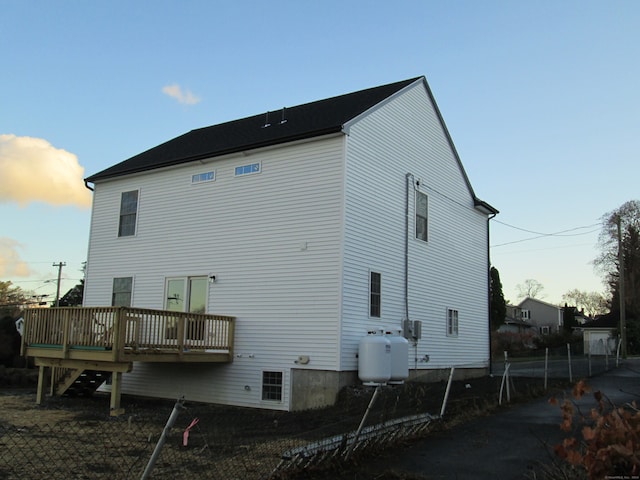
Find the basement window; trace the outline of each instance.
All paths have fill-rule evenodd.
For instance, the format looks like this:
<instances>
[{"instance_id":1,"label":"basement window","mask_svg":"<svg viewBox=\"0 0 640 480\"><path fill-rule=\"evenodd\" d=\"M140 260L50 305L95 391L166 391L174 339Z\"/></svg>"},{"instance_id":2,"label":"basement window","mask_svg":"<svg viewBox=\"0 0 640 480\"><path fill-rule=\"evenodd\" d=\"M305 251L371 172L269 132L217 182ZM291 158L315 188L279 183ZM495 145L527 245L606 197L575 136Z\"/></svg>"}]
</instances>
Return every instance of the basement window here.
<instances>
[{"instance_id":1,"label":"basement window","mask_svg":"<svg viewBox=\"0 0 640 480\"><path fill-rule=\"evenodd\" d=\"M261 169L260 162L251 164L235 167L235 176L242 176L252 174L260 173Z\"/></svg>"},{"instance_id":2,"label":"basement window","mask_svg":"<svg viewBox=\"0 0 640 480\"><path fill-rule=\"evenodd\" d=\"M282 372L263 371L262 378L262 400L275 401L282 402L283 376Z\"/></svg>"}]
</instances>

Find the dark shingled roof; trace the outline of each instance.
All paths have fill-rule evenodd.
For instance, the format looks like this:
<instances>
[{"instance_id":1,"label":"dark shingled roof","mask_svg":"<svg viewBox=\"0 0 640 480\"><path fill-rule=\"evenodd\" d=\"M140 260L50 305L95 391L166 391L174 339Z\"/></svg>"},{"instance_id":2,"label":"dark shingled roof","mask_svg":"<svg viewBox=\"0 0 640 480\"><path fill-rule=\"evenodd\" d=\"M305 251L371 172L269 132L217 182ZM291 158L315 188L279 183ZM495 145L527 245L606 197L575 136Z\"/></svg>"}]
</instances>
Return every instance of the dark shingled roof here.
<instances>
[{"instance_id":1,"label":"dark shingled roof","mask_svg":"<svg viewBox=\"0 0 640 480\"><path fill-rule=\"evenodd\" d=\"M340 132L344 124L416 81L425 77L417 77L411 79L305 104L194 130L148 150L91 176L85 182L91 182L217 156L333 133Z\"/></svg>"}]
</instances>

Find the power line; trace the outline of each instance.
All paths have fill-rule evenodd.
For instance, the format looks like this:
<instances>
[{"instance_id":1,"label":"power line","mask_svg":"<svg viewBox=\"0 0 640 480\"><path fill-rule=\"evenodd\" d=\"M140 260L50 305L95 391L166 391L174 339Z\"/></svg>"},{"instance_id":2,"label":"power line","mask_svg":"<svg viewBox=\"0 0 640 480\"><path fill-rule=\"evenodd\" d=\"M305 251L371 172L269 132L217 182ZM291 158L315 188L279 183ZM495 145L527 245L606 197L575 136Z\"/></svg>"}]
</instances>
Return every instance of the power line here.
<instances>
[{"instance_id":1,"label":"power line","mask_svg":"<svg viewBox=\"0 0 640 480\"><path fill-rule=\"evenodd\" d=\"M526 229L509 224L501 221L494 218L493 221L495 222L514 229L537 235L544 236L567 236L582 235L582 234L564 235L564 233L584 229L591 228L602 225L599 223L593 224L585 226L576 227L569 229L557 232L551 233L546 233L538 232ZM587 232L583 234L588 233L593 233L591 232Z\"/></svg>"},{"instance_id":2,"label":"power line","mask_svg":"<svg viewBox=\"0 0 640 480\"><path fill-rule=\"evenodd\" d=\"M550 233L537 232L519 227L497 220L493 219L493 221L510 228L529 233L535 234L536 236L518 240L516 240L499 244L491 245L492 248L519 243L546 237L573 237L587 235L596 232L600 229L601 224L600 223L572 228L556 232ZM578 230L583 230L586 229L592 229L586 232L576 233L567 233L570 232L574 232ZM591 228L596 227L596 226L600 228L594 229Z\"/></svg>"}]
</instances>

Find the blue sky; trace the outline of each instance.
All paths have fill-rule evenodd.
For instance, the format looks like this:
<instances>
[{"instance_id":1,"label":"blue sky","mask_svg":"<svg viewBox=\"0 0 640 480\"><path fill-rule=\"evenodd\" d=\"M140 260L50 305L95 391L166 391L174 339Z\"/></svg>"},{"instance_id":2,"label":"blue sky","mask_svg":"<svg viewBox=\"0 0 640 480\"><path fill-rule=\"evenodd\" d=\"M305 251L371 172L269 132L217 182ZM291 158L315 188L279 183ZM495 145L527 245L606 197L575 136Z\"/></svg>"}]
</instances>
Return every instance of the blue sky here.
<instances>
[{"instance_id":1,"label":"blue sky","mask_svg":"<svg viewBox=\"0 0 640 480\"><path fill-rule=\"evenodd\" d=\"M192 129L425 74L477 195L501 211L491 225L491 259L500 272L506 299L517 301L517 285L534 278L544 286L542 299L556 303L567 290L605 291L590 262L596 257L600 218L630 199L638 199L640 124L640 2L633 0L591 1L408 1L162 1L32 1L0 0L0 43L3 53L0 87L0 277L37 294L55 294L56 262L64 261L62 293L81 279L81 264L86 258L91 210L89 193L81 179Z\"/></svg>"}]
</instances>

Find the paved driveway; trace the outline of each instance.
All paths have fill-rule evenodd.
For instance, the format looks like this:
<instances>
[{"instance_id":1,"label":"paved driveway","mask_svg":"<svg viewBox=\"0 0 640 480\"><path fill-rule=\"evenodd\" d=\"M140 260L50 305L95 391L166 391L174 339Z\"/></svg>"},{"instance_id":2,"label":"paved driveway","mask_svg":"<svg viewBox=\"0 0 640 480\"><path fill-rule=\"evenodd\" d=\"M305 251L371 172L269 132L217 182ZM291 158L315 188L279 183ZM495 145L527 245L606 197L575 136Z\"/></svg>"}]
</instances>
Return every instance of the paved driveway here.
<instances>
[{"instance_id":1,"label":"paved driveway","mask_svg":"<svg viewBox=\"0 0 640 480\"><path fill-rule=\"evenodd\" d=\"M532 479L534 470L539 470L541 462L549 464L554 455L549 450L563 439L563 433L559 428L561 417L559 407L550 405L546 397L521 405L517 405L495 414L475 420L447 431L436 433L387 458L381 468L392 469L397 472L420 474L429 479ZM617 406L633 400L640 400L640 359L627 359L617 368L589 379L588 383L596 390L603 391ZM590 393L578 403L587 410L596 405Z\"/></svg>"}]
</instances>

